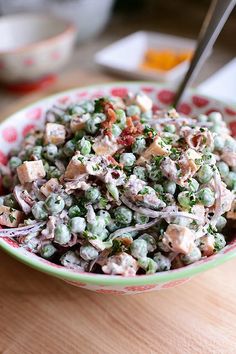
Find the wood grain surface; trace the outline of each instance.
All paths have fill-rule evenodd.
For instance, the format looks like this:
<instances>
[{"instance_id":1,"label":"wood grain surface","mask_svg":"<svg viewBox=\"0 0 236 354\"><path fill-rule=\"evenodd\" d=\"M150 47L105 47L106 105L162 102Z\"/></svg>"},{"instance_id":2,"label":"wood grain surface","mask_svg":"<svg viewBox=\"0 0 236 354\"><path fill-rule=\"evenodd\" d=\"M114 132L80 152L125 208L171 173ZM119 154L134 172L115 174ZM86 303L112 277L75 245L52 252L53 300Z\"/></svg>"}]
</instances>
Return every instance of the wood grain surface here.
<instances>
[{"instance_id":1,"label":"wood grain surface","mask_svg":"<svg viewBox=\"0 0 236 354\"><path fill-rule=\"evenodd\" d=\"M129 296L101 295L74 287L62 281L31 269L0 251L0 354L140 354L236 354L236 259L221 266L198 276L185 285L172 289L151 293ZM100 74L93 74L79 71L63 77L48 91L19 99L7 109L1 111L2 118L22 107L26 104L46 95L66 88L105 81L111 81L113 78Z\"/></svg>"}]
</instances>

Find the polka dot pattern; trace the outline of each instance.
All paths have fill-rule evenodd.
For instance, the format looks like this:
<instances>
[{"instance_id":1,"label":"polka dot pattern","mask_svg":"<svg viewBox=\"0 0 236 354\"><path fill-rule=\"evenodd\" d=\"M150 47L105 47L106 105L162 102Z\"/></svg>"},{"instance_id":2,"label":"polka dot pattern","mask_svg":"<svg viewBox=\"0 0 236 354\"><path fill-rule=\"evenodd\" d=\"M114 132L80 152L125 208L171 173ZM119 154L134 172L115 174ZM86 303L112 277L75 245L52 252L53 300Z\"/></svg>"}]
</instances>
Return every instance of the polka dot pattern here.
<instances>
[{"instance_id":1,"label":"polka dot pattern","mask_svg":"<svg viewBox=\"0 0 236 354\"><path fill-rule=\"evenodd\" d=\"M3 128L2 134L3 138L6 142L11 143L15 142L17 139L17 132L16 128L9 126L11 127L8 127L4 129Z\"/></svg>"}]
</instances>

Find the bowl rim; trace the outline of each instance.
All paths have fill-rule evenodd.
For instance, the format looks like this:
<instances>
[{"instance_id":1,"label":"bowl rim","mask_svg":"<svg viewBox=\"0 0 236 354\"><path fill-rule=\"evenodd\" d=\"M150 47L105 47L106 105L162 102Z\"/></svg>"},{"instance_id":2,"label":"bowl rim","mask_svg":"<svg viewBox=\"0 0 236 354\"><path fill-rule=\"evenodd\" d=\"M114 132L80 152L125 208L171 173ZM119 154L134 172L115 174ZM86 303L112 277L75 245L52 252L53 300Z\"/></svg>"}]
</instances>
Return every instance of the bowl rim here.
<instances>
[{"instance_id":1,"label":"bowl rim","mask_svg":"<svg viewBox=\"0 0 236 354\"><path fill-rule=\"evenodd\" d=\"M113 285L119 286L122 285L126 286L135 285L148 285L155 284L157 285L164 282L175 281L189 278L197 274L220 265L233 258L236 257L236 251L231 249L226 253L221 252L226 248L212 256L207 258L206 262L201 260L193 264L181 268L148 275L142 275L125 277L120 275L109 275L85 272L81 272L58 265L44 259L34 254L29 253L21 248L14 248L0 238L0 249L11 255L14 258L34 269L61 279L74 282L108 286ZM148 85L157 88L170 89L174 90L172 85L165 83L157 83L150 81L138 81L121 81L97 84L78 87L56 93L35 101L5 118L1 121L0 125L16 115L24 114L24 112L36 106L61 97L61 96L72 95L81 91L113 87L117 88L131 86L137 84ZM224 101L219 100L207 95L203 95L194 88L188 91L190 95L197 94L202 97L222 104ZM232 106L227 103L224 104L227 106ZM226 247L230 247L229 243ZM30 256L26 257L28 253Z\"/></svg>"},{"instance_id":2,"label":"bowl rim","mask_svg":"<svg viewBox=\"0 0 236 354\"><path fill-rule=\"evenodd\" d=\"M0 23L5 20L18 18L33 17L41 19L46 18L50 19L50 18L65 24L66 25L65 29L64 29L57 34L51 36L47 38L38 40L32 43L26 44L19 47L14 48L5 50L0 50L0 55L15 54L21 53L25 51L27 51L44 46L46 45L46 46L50 45L53 41L58 41L65 36L69 34L74 35L77 31L76 27L73 23L69 21L64 18L54 15L50 14L36 13L29 12L23 13L25 12L22 12L18 13L9 15L5 15L1 18L0 19Z\"/></svg>"}]
</instances>

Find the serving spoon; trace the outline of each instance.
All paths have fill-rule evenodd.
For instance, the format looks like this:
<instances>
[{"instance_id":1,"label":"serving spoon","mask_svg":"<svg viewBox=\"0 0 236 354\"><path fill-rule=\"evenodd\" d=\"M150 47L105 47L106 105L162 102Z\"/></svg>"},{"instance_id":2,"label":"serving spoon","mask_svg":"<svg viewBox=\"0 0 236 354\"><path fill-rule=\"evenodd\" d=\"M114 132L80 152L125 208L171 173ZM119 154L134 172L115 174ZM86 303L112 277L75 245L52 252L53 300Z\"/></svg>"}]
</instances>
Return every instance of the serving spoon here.
<instances>
[{"instance_id":1,"label":"serving spoon","mask_svg":"<svg viewBox=\"0 0 236 354\"><path fill-rule=\"evenodd\" d=\"M176 93L173 105L176 108L186 90L192 82L207 58L209 52L212 48L222 29L234 7L236 4L236 0L212 0L210 7L203 22L199 35L197 45L188 70Z\"/></svg>"}]
</instances>

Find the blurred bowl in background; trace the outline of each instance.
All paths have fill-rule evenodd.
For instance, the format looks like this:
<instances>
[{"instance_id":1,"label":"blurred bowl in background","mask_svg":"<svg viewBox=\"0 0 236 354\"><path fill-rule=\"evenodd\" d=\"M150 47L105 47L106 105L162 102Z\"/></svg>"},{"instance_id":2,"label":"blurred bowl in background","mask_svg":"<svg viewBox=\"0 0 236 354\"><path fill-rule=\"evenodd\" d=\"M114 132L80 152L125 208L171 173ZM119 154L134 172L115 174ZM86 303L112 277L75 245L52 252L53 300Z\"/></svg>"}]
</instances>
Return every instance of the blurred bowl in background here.
<instances>
[{"instance_id":1,"label":"blurred bowl in background","mask_svg":"<svg viewBox=\"0 0 236 354\"><path fill-rule=\"evenodd\" d=\"M114 0L42 0L0 0L1 10L3 14L9 14L21 12L37 12L35 13L43 12L55 14L57 16L62 17L72 22L77 28L79 30L77 34L77 39L80 43L100 34L109 20Z\"/></svg>"},{"instance_id":2,"label":"blurred bowl in background","mask_svg":"<svg viewBox=\"0 0 236 354\"><path fill-rule=\"evenodd\" d=\"M50 75L54 74L60 70L68 60L72 52L74 42L76 34L76 30L74 26L66 20L51 15L35 14L25 14L24 13L0 17L0 81L5 84L20 84L39 80Z\"/></svg>"}]
</instances>

